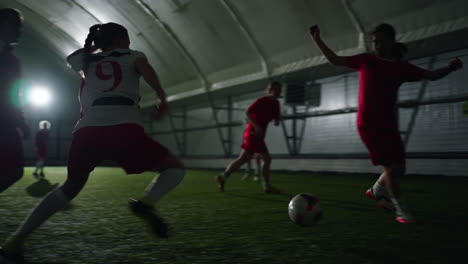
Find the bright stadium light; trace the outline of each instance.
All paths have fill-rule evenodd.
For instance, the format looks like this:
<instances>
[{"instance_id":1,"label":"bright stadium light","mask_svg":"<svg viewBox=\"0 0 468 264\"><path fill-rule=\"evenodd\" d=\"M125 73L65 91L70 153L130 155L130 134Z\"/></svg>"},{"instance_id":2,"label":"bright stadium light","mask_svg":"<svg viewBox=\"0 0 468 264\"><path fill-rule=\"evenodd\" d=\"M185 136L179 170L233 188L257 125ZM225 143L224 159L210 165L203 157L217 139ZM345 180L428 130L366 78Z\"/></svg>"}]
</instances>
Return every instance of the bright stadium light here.
<instances>
[{"instance_id":1,"label":"bright stadium light","mask_svg":"<svg viewBox=\"0 0 468 264\"><path fill-rule=\"evenodd\" d=\"M28 101L32 104L38 106L44 106L48 105L51 100L51 95L48 89L41 87L35 87L37 88L32 88L30 91Z\"/></svg>"}]
</instances>

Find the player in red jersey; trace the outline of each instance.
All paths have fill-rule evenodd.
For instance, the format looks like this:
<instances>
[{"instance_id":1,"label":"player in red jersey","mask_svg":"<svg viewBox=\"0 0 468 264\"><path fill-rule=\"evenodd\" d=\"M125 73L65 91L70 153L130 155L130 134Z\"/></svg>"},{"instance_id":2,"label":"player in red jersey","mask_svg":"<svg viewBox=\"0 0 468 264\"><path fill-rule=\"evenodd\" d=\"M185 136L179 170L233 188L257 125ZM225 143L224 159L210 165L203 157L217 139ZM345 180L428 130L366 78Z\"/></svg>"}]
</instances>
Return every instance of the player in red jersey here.
<instances>
[{"instance_id":1,"label":"player in red jersey","mask_svg":"<svg viewBox=\"0 0 468 264\"><path fill-rule=\"evenodd\" d=\"M35 151L37 160L36 165L36 167L33 173L33 176L43 178L45 177L44 172L44 165L47 154L47 148L49 133L50 126L50 122L46 121L42 121L40 122L39 123L39 129L36 133L35 138Z\"/></svg>"},{"instance_id":2,"label":"player in red jersey","mask_svg":"<svg viewBox=\"0 0 468 264\"><path fill-rule=\"evenodd\" d=\"M0 122L1 126L0 133L0 167L1 171L0 178L0 193L5 190L21 178L23 174L24 160L23 147L18 129L20 129L25 138L29 137L29 129L24 120L21 112L10 100L12 96L19 96L15 90L19 83L21 75L21 70L19 60L12 54L12 45L17 43L21 33L23 20L22 14L18 10L9 8L2 8L0 11Z\"/></svg>"},{"instance_id":3,"label":"player in red jersey","mask_svg":"<svg viewBox=\"0 0 468 264\"><path fill-rule=\"evenodd\" d=\"M280 191L270 185L270 171L271 157L264 140L266 134L267 126L270 121L274 120L275 127L279 125L280 115L280 106L277 99L280 95L282 86L280 82L271 82L267 88L267 95L256 100L246 111L246 117L249 122L245 131L244 132L244 141L241 147L242 149L239 157L229 164L222 175L216 176L216 183L221 192L224 192L224 186L226 181L231 174L251 159L254 154L256 154L260 156L263 162L261 170L264 192L267 193L277 193Z\"/></svg>"},{"instance_id":4,"label":"player in red jersey","mask_svg":"<svg viewBox=\"0 0 468 264\"><path fill-rule=\"evenodd\" d=\"M83 188L91 171L105 159L114 160L130 174L141 173L147 171L155 171L159 172L140 200L131 200L129 204L131 211L148 222L157 236L168 237L168 228L162 218L157 215L153 209L154 204L163 196L179 184L184 176L184 168L181 162L163 146L146 135L140 123L139 101L139 80L141 76L155 91L161 102L155 114L158 119L165 113L167 105L165 92L161 87L156 73L143 53L129 49L130 42L127 30L123 26L113 23L92 26L84 47L66 58L73 69L82 73L85 82L80 92L81 117L75 128L69 153L68 168L68 176L64 184L44 197L13 235L4 243L3 254L10 257L20 255L23 242L30 233L56 212L68 204ZM103 52L96 53L98 49Z\"/></svg>"},{"instance_id":5,"label":"player in red jersey","mask_svg":"<svg viewBox=\"0 0 468 264\"><path fill-rule=\"evenodd\" d=\"M338 56L321 40L319 27L315 25L309 28L309 33L323 54L331 64L348 67L359 71L359 91L357 121L358 132L369 153L372 164L383 166L383 172L373 186L366 191L367 196L377 201L380 207L390 210L395 210L397 222L414 224L415 220L400 199L400 179L405 173L405 152L403 143L400 136L397 119L394 112L398 89L402 83L423 80L438 80L452 72L462 68L463 64L459 59L455 59L446 67L435 70L424 70L401 59L406 52L405 45L396 41L396 34L394 28L388 24L380 24L372 33L375 53L365 53L353 56ZM392 197L391 202L385 196L386 189Z\"/></svg>"}]
</instances>

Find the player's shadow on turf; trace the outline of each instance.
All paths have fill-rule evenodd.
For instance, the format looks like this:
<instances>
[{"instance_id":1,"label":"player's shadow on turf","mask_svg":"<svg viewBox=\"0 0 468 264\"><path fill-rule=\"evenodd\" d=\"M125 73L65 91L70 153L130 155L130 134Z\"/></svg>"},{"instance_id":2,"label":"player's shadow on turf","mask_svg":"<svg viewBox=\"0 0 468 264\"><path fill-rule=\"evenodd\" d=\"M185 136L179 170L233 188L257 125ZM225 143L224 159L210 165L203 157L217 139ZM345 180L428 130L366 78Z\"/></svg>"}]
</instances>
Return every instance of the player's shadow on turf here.
<instances>
[{"instance_id":1,"label":"player's shadow on turf","mask_svg":"<svg viewBox=\"0 0 468 264\"><path fill-rule=\"evenodd\" d=\"M42 178L37 181L29 186L25 189L28 194L33 197L42 197L54 189L58 188L58 183L52 184L46 179Z\"/></svg>"}]
</instances>

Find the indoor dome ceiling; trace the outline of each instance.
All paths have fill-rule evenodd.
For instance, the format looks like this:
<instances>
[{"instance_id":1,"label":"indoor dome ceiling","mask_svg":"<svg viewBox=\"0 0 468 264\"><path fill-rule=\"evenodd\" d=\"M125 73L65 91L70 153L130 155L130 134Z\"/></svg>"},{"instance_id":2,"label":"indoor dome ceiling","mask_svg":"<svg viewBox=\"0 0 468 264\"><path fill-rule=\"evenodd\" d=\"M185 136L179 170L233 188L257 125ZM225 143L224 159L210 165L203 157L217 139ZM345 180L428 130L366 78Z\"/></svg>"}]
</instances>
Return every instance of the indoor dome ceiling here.
<instances>
[{"instance_id":1,"label":"indoor dome ceiling","mask_svg":"<svg viewBox=\"0 0 468 264\"><path fill-rule=\"evenodd\" d=\"M425 0L395 0L391 1L377 0L332 0L326 1L308 0L100 0L1 0L0 6L18 8L25 16L25 35L31 39L37 39L58 63L64 63L62 58L83 45L90 26L97 23L115 22L124 25L129 30L132 48L144 52L159 74L165 88L170 96L171 101L213 90L223 89L250 82L310 68L325 63L309 38L307 30L310 24L320 24L323 38L336 50L343 54L351 54L364 51L366 44L362 35L378 23L385 22L393 24L398 29L400 41L411 43L423 39L468 28L468 9L466 0L447 0L443 1ZM148 87L142 86L142 105L151 104L154 97ZM18 49L32 48L26 44Z\"/></svg>"}]
</instances>

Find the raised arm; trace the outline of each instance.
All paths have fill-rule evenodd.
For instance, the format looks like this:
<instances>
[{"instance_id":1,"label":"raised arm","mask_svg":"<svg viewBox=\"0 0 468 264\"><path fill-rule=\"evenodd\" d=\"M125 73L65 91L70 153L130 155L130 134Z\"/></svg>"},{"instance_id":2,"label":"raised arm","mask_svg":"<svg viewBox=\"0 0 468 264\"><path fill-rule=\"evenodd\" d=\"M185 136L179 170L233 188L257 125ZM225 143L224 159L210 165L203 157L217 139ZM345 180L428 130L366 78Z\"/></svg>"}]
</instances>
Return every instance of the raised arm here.
<instances>
[{"instance_id":1,"label":"raised arm","mask_svg":"<svg viewBox=\"0 0 468 264\"><path fill-rule=\"evenodd\" d=\"M318 26L319 25L314 25L309 28L309 32L312 38L315 42L316 44L323 54L331 64L339 66L346 66L346 57L342 56L339 56L325 44L322 40L320 36L320 30Z\"/></svg>"},{"instance_id":2,"label":"raised arm","mask_svg":"<svg viewBox=\"0 0 468 264\"><path fill-rule=\"evenodd\" d=\"M156 93L160 100L160 104L157 107L158 112L155 118L157 119L161 117L166 113L167 109L167 104L165 91L161 87L159 79L155 71L146 58L147 57L138 57L135 62L135 66L137 71L142 75L144 79L153 89Z\"/></svg>"},{"instance_id":3,"label":"raised arm","mask_svg":"<svg viewBox=\"0 0 468 264\"><path fill-rule=\"evenodd\" d=\"M460 69L463 67L463 63L460 59L456 58L450 62L448 66L434 70L430 71L430 70L425 71L422 78L433 81L438 80L446 76L452 72Z\"/></svg>"}]
</instances>

